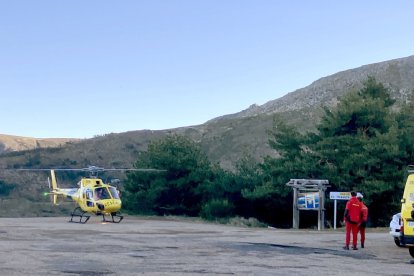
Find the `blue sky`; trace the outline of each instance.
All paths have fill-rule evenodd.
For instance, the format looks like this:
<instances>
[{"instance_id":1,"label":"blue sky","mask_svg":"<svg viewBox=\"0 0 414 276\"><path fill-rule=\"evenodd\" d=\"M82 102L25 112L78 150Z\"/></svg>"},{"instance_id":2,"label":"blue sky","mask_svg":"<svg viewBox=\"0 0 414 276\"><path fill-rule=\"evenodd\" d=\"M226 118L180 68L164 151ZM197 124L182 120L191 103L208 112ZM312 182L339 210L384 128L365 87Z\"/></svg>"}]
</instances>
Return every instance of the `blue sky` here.
<instances>
[{"instance_id":1,"label":"blue sky","mask_svg":"<svg viewBox=\"0 0 414 276\"><path fill-rule=\"evenodd\" d=\"M67 137L86 138L109 133L145 129L162 129L201 124L212 118L240 111L255 103L261 105L307 85L322 77L367 64L414 55L414 1L352 1L205 0L89 1L3 0L0 4L0 133L41 138L52 137Z\"/></svg>"}]
</instances>

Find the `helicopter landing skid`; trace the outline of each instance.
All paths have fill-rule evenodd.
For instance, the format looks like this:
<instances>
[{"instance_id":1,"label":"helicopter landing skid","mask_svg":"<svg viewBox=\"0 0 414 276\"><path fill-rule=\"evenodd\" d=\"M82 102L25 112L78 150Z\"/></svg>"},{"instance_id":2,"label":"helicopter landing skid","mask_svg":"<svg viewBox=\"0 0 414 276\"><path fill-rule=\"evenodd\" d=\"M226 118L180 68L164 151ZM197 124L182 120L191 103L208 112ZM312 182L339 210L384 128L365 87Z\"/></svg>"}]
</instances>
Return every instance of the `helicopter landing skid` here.
<instances>
[{"instance_id":1,"label":"helicopter landing skid","mask_svg":"<svg viewBox=\"0 0 414 276\"><path fill-rule=\"evenodd\" d=\"M77 223L81 223L84 224L88 221L90 217L89 215L85 215L86 212L81 209L80 207L76 207L72 213L71 214L71 218L69 222ZM73 218L75 217L79 218L79 221L74 221Z\"/></svg>"},{"instance_id":2,"label":"helicopter landing skid","mask_svg":"<svg viewBox=\"0 0 414 276\"><path fill-rule=\"evenodd\" d=\"M106 220L105 214L102 214L103 219L102 222L104 222L119 223L123 220L123 216L116 213L111 213L111 217L112 221L110 221Z\"/></svg>"}]
</instances>

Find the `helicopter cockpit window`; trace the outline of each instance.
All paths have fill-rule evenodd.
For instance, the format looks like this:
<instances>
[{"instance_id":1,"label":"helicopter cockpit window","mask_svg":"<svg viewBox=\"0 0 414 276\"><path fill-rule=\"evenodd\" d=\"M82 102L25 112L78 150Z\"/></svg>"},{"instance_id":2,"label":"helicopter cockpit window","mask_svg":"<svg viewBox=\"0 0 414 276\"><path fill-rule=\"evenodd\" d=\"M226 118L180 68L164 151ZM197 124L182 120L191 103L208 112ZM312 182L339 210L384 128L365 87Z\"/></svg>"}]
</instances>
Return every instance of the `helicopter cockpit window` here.
<instances>
[{"instance_id":1,"label":"helicopter cockpit window","mask_svg":"<svg viewBox=\"0 0 414 276\"><path fill-rule=\"evenodd\" d=\"M93 207L93 202L91 201L92 197L92 190L88 189L87 188L84 192L84 197L85 197L87 201L86 200L86 205L89 207Z\"/></svg>"},{"instance_id":2,"label":"helicopter cockpit window","mask_svg":"<svg viewBox=\"0 0 414 276\"><path fill-rule=\"evenodd\" d=\"M112 198L117 199L119 199L119 193L116 188L112 187L109 187L109 190L112 196Z\"/></svg>"},{"instance_id":3,"label":"helicopter cockpit window","mask_svg":"<svg viewBox=\"0 0 414 276\"><path fill-rule=\"evenodd\" d=\"M109 199L111 198L109 193L107 189L104 187L99 187L101 188L96 188L94 191L94 199L97 200Z\"/></svg>"},{"instance_id":4,"label":"helicopter cockpit window","mask_svg":"<svg viewBox=\"0 0 414 276\"><path fill-rule=\"evenodd\" d=\"M88 189L85 191L86 199L92 199L92 191L89 189Z\"/></svg>"}]
</instances>

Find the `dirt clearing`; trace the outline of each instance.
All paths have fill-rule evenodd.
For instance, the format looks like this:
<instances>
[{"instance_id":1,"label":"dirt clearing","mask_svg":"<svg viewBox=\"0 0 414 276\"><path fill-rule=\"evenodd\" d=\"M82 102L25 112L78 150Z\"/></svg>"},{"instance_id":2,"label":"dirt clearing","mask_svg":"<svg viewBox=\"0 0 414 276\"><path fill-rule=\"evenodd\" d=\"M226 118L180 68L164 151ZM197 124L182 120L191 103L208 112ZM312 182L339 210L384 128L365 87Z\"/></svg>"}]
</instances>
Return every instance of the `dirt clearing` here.
<instances>
[{"instance_id":1,"label":"dirt clearing","mask_svg":"<svg viewBox=\"0 0 414 276\"><path fill-rule=\"evenodd\" d=\"M176 219L152 219L127 217L119 224L101 223L98 217L92 217L87 224L68 223L66 218L61 217L49 218L0 218L0 257L1 275L175 275L338 275L344 274L363 275L413 275L414 265L409 264L411 258L406 248L397 248L386 229L374 232L367 229L366 249L343 251L344 232L340 229L335 231L287 230L263 228L242 228Z\"/></svg>"}]
</instances>

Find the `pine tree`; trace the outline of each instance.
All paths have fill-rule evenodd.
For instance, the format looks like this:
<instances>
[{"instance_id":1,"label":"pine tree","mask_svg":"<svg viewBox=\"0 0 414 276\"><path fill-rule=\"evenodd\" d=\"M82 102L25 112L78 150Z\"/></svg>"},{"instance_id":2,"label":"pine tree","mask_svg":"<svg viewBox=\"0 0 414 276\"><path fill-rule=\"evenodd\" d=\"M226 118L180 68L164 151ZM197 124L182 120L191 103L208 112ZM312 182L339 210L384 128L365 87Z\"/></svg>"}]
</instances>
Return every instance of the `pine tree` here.
<instances>
[{"instance_id":1,"label":"pine tree","mask_svg":"<svg viewBox=\"0 0 414 276\"><path fill-rule=\"evenodd\" d=\"M338 190L343 191L357 190L365 195L366 202L372 209L370 214L373 224L382 223L385 215L387 220L391 214L389 210L395 210L399 205L399 199L392 195L401 191L400 184L404 174L403 169L405 156L400 149L400 140L396 118L391 108L395 101L391 99L388 90L373 78L368 78L361 90L352 92L345 96L333 111L327 111L318 127L319 133L319 141L311 146L313 152L318 157L324 175Z\"/></svg>"},{"instance_id":2,"label":"pine tree","mask_svg":"<svg viewBox=\"0 0 414 276\"><path fill-rule=\"evenodd\" d=\"M372 225L388 223L389 217L400 207L401 185L407 160L413 157L414 147L414 121L412 117L412 101L402 108L400 113L393 112L393 105L396 101L391 98L388 90L370 76L363 84L362 89L348 92L332 110L325 108L325 112L317 126L317 132L301 134L278 119L270 133L270 146L278 152L281 156L277 158L266 158L263 164L264 170L272 180L270 187L278 192L285 191L282 186L291 178L311 178L328 179L334 190L341 191L357 190L365 195L365 201L371 209L370 214Z\"/></svg>"},{"instance_id":3,"label":"pine tree","mask_svg":"<svg viewBox=\"0 0 414 276\"><path fill-rule=\"evenodd\" d=\"M205 153L201 151L200 146L191 140L183 136L176 135L172 135L149 144L147 152L142 153L135 166L138 168L153 168L167 170L163 173L151 174L139 172L129 173L125 188L126 208L132 211L140 213L163 215L165 214L197 216L200 211L203 197L200 188L202 186L208 186L212 178L210 163Z\"/></svg>"}]
</instances>

